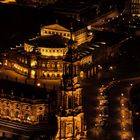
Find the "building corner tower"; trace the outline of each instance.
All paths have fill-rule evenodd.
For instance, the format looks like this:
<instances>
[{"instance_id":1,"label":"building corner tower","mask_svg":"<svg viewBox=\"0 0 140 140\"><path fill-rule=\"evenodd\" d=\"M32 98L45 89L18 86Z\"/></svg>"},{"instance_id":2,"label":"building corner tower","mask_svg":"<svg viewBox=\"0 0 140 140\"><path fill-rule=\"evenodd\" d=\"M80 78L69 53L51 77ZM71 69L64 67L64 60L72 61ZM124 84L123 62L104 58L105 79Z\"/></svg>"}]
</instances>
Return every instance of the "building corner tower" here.
<instances>
[{"instance_id":1,"label":"building corner tower","mask_svg":"<svg viewBox=\"0 0 140 140\"><path fill-rule=\"evenodd\" d=\"M86 139L85 126L84 115L82 103L82 89L80 85L79 73L78 72L78 67L76 59L75 60L73 50L74 46L74 42L72 38L72 31L71 34L71 38L68 43L68 51L65 57L64 57L63 76L61 83L61 89L59 95L58 104L59 108L58 115L58 132L56 138L56 140L75 140Z\"/></svg>"}]
</instances>

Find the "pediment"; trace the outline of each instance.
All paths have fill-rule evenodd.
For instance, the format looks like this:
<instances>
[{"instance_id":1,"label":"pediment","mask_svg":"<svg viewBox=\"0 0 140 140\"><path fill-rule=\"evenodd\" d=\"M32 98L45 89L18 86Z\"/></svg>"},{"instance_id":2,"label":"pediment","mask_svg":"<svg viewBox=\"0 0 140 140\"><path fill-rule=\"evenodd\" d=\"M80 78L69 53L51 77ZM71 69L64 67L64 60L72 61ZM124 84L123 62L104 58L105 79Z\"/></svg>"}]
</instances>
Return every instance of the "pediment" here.
<instances>
[{"instance_id":1,"label":"pediment","mask_svg":"<svg viewBox=\"0 0 140 140\"><path fill-rule=\"evenodd\" d=\"M45 26L42 28L47 29L55 30L62 31L68 31L70 30L58 24L53 24L51 25Z\"/></svg>"}]
</instances>

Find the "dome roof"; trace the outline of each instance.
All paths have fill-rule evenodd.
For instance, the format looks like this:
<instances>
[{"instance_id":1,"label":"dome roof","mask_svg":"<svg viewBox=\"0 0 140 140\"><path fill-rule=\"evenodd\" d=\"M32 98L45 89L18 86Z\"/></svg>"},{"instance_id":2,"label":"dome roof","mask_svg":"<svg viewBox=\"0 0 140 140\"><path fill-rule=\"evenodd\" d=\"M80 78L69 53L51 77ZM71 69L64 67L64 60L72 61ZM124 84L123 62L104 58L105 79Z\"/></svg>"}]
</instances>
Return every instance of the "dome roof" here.
<instances>
[{"instance_id":1,"label":"dome roof","mask_svg":"<svg viewBox=\"0 0 140 140\"><path fill-rule=\"evenodd\" d=\"M48 36L42 36L31 39L30 39L25 43L32 45L36 47L40 47L51 48L63 48L67 47L68 39L66 38L61 37L63 36L57 35L52 35Z\"/></svg>"}]
</instances>

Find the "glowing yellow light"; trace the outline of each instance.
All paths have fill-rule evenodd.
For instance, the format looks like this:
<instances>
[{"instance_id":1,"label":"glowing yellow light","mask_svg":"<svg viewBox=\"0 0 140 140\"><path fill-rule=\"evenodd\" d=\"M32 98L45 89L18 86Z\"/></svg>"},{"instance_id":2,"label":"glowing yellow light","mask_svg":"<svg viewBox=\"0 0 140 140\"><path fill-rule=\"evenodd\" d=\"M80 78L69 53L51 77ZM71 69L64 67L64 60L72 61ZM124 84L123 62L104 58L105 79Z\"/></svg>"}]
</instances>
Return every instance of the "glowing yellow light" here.
<instances>
[{"instance_id":1,"label":"glowing yellow light","mask_svg":"<svg viewBox=\"0 0 140 140\"><path fill-rule=\"evenodd\" d=\"M101 95L103 95L102 91L100 94Z\"/></svg>"},{"instance_id":2,"label":"glowing yellow light","mask_svg":"<svg viewBox=\"0 0 140 140\"><path fill-rule=\"evenodd\" d=\"M113 70L113 66L111 66L110 65L109 70Z\"/></svg>"},{"instance_id":3,"label":"glowing yellow light","mask_svg":"<svg viewBox=\"0 0 140 140\"><path fill-rule=\"evenodd\" d=\"M1 1L0 2L5 3L13 3L14 2L15 4L16 0L3 0Z\"/></svg>"},{"instance_id":4,"label":"glowing yellow light","mask_svg":"<svg viewBox=\"0 0 140 140\"><path fill-rule=\"evenodd\" d=\"M40 86L42 85L39 83L37 83L38 88Z\"/></svg>"},{"instance_id":5,"label":"glowing yellow light","mask_svg":"<svg viewBox=\"0 0 140 140\"><path fill-rule=\"evenodd\" d=\"M126 130L125 126L123 129L124 130Z\"/></svg>"},{"instance_id":6,"label":"glowing yellow light","mask_svg":"<svg viewBox=\"0 0 140 140\"><path fill-rule=\"evenodd\" d=\"M102 116L100 113L99 116Z\"/></svg>"},{"instance_id":7,"label":"glowing yellow light","mask_svg":"<svg viewBox=\"0 0 140 140\"><path fill-rule=\"evenodd\" d=\"M100 66L99 64L98 67L101 71L102 67L101 64Z\"/></svg>"},{"instance_id":8,"label":"glowing yellow light","mask_svg":"<svg viewBox=\"0 0 140 140\"><path fill-rule=\"evenodd\" d=\"M28 115L27 120L30 120L30 117Z\"/></svg>"}]
</instances>

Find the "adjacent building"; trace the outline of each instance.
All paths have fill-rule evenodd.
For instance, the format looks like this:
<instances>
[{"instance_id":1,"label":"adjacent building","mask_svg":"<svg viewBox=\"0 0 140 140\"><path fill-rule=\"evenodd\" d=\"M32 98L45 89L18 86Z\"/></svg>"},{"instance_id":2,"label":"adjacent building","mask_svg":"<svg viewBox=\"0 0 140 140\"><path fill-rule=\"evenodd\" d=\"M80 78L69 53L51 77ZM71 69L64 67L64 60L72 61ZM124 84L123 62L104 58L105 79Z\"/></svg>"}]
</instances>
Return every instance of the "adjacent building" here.
<instances>
[{"instance_id":1,"label":"adjacent building","mask_svg":"<svg viewBox=\"0 0 140 140\"><path fill-rule=\"evenodd\" d=\"M140 16L140 1L138 0L131 0L131 12L132 16Z\"/></svg>"},{"instance_id":2,"label":"adjacent building","mask_svg":"<svg viewBox=\"0 0 140 140\"><path fill-rule=\"evenodd\" d=\"M56 130L57 122L54 115L55 109L54 110L56 100L55 99L55 91L48 91L44 88L37 87L16 82L2 79L0 79L0 123L0 137L4 137L16 139L21 139L25 140L29 139L33 139L36 137L40 138L43 137L49 139L51 139L55 134Z\"/></svg>"}]
</instances>

